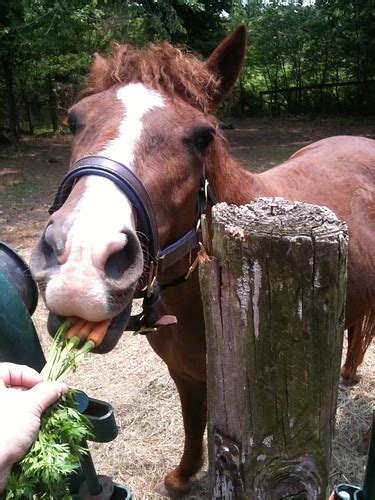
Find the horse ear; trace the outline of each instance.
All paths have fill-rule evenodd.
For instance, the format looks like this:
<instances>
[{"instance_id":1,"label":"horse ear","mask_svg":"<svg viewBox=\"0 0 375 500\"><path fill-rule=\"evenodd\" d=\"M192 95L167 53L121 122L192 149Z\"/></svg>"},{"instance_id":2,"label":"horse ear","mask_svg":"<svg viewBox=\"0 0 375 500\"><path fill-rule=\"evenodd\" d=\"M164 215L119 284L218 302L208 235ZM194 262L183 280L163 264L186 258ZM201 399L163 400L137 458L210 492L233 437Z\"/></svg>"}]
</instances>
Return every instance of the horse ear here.
<instances>
[{"instance_id":1,"label":"horse ear","mask_svg":"<svg viewBox=\"0 0 375 500\"><path fill-rule=\"evenodd\" d=\"M226 98L237 79L242 69L246 52L247 42L246 27L242 24L235 30L225 38L206 60L206 65L212 73L220 78L220 82L219 92L214 96L213 101L214 106Z\"/></svg>"},{"instance_id":2,"label":"horse ear","mask_svg":"<svg viewBox=\"0 0 375 500\"><path fill-rule=\"evenodd\" d=\"M98 80L102 78L105 73L107 72L109 65L106 59L97 52L96 51L93 55L93 61L91 66L90 73L91 77Z\"/></svg>"},{"instance_id":3,"label":"horse ear","mask_svg":"<svg viewBox=\"0 0 375 500\"><path fill-rule=\"evenodd\" d=\"M110 69L110 65L106 59L98 53L96 51L93 55L93 61L91 66L89 75L87 80L88 86L88 95L93 93L97 93L109 88L113 83L111 79ZM80 95L82 98L86 95L85 89Z\"/></svg>"}]
</instances>

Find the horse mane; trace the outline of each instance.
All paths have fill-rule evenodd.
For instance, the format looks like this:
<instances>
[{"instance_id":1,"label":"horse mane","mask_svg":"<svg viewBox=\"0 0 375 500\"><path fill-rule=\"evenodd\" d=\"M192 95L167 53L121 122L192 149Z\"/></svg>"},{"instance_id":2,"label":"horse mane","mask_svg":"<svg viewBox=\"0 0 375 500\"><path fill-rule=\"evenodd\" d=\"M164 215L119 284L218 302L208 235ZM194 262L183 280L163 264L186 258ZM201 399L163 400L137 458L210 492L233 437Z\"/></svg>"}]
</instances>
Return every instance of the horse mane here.
<instances>
[{"instance_id":1,"label":"horse mane","mask_svg":"<svg viewBox=\"0 0 375 500\"><path fill-rule=\"evenodd\" d=\"M95 62L87 81L87 87L80 94L79 98L106 90L119 83L127 84L140 82L155 90L162 91L172 97L176 95L192 106L206 113L210 112L213 97L218 91L220 79L211 73L203 61L181 49L167 43L151 44L146 48L138 49L131 46L112 43L110 55L102 60L100 71L94 70Z\"/></svg>"}]
</instances>

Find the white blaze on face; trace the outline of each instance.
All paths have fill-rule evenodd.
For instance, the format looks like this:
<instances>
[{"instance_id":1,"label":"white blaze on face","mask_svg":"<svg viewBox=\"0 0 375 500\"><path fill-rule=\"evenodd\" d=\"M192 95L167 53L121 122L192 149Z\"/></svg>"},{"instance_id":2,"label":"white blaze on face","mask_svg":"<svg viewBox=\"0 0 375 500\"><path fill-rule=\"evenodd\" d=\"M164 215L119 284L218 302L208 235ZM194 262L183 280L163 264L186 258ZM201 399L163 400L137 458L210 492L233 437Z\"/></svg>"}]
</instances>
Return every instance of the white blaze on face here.
<instances>
[{"instance_id":1,"label":"white blaze on face","mask_svg":"<svg viewBox=\"0 0 375 500\"><path fill-rule=\"evenodd\" d=\"M119 89L117 93L117 98L123 103L125 110L125 114L119 129L119 133L118 137L110 142L100 154L115 160L125 165L132 170L134 159L134 148L141 135L142 129L142 118L146 112L157 107L159 108L164 106L162 97L157 92L147 89L143 84L137 83L127 85Z\"/></svg>"},{"instance_id":2,"label":"white blaze on face","mask_svg":"<svg viewBox=\"0 0 375 500\"><path fill-rule=\"evenodd\" d=\"M123 230L134 228L131 205L125 195L111 180L98 176L87 176L78 182L85 182L84 193L66 221L70 227L66 244L67 254L60 259L60 272L51 277L46 289L46 305L55 312L64 316L72 315L79 316L92 321L98 321L108 316L107 293L103 279L103 268L107 256L125 247L127 240ZM142 118L146 112L154 108L163 106L163 100L159 94L146 88L141 84L130 84L118 89L117 96L124 108L124 114L117 136L98 154L112 159L124 164L132 170L134 163L134 154L135 146L142 134Z\"/></svg>"}]
</instances>

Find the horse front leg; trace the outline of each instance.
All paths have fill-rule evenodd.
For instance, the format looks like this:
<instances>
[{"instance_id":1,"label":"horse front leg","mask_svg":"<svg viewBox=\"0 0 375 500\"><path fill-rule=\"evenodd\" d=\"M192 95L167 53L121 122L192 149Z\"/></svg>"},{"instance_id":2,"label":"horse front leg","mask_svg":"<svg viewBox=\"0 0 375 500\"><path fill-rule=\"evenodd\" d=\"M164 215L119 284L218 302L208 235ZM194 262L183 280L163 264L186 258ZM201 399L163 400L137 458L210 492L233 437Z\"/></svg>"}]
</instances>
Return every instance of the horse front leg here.
<instances>
[{"instance_id":1,"label":"horse front leg","mask_svg":"<svg viewBox=\"0 0 375 500\"><path fill-rule=\"evenodd\" d=\"M353 385L359 382L360 377L357 373L358 366L362 363L365 354L375 334L375 308L373 308L363 317L358 320L355 324L348 328L348 346L345 364L343 366L340 373L341 377L341 382L345 385Z\"/></svg>"},{"instance_id":2,"label":"horse front leg","mask_svg":"<svg viewBox=\"0 0 375 500\"><path fill-rule=\"evenodd\" d=\"M348 328L347 337L348 335L348 344L346 358L345 362L340 371L340 380L343 385L350 386L357 384L361 378L357 374L357 369L359 365L363 358L363 356L358 350L358 345L360 348L360 341L362 320L353 326Z\"/></svg>"},{"instance_id":3,"label":"horse front leg","mask_svg":"<svg viewBox=\"0 0 375 500\"><path fill-rule=\"evenodd\" d=\"M191 478L199 471L203 464L204 457L203 450L203 436L206 424L207 417L206 408L206 382L194 379L192 377L170 371L172 377L176 384L180 397L185 435L184 451L179 465L166 475L163 482L157 485L156 491L162 495L172 498L178 498L184 494L189 490Z\"/></svg>"}]
</instances>

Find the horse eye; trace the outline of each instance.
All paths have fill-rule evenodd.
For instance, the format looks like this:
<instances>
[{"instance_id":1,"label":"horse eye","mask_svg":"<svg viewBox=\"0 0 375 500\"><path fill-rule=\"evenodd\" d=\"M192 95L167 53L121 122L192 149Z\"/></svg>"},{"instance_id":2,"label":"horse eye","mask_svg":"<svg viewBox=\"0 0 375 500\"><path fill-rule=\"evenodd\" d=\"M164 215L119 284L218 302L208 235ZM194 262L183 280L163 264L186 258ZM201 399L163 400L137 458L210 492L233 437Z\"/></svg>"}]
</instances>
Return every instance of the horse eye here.
<instances>
[{"instance_id":1,"label":"horse eye","mask_svg":"<svg viewBox=\"0 0 375 500\"><path fill-rule=\"evenodd\" d=\"M214 137L214 131L213 129L209 129L207 130L201 131L195 135L194 139L193 140L194 145L199 152L199 153L203 153L205 152L212 142Z\"/></svg>"},{"instance_id":2,"label":"horse eye","mask_svg":"<svg viewBox=\"0 0 375 500\"><path fill-rule=\"evenodd\" d=\"M70 131L73 135L76 133L77 129L77 121L75 117L73 116L68 116L67 122L68 128L69 126Z\"/></svg>"}]
</instances>

